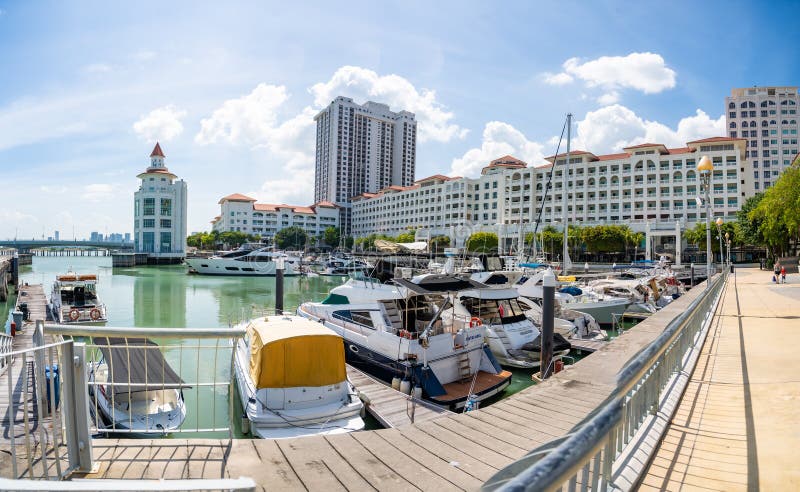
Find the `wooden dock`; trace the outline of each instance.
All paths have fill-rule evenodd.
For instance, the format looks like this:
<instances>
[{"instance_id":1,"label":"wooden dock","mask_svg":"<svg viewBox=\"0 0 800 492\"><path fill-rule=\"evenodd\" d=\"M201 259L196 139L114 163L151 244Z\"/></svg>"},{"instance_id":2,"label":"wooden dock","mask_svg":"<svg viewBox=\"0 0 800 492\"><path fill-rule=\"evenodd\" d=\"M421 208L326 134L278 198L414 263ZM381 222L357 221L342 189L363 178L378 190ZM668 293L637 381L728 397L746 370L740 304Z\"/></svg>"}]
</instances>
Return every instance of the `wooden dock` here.
<instances>
[{"instance_id":1,"label":"wooden dock","mask_svg":"<svg viewBox=\"0 0 800 492\"><path fill-rule=\"evenodd\" d=\"M592 353L600 349L609 343L609 340L592 340L572 339L568 339L573 349L576 349L588 353Z\"/></svg>"},{"instance_id":2,"label":"wooden dock","mask_svg":"<svg viewBox=\"0 0 800 492\"><path fill-rule=\"evenodd\" d=\"M348 377L362 395L366 396L365 403L367 411L385 428L394 428L430 420L438 417L454 414L448 410L425 401L417 400L413 402L410 396L394 389L382 382L353 367L348 364L347 369Z\"/></svg>"},{"instance_id":3,"label":"wooden dock","mask_svg":"<svg viewBox=\"0 0 800 492\"><path fill-rule=\"evenodd\" d=\"M699 290L689 293L578 363L548 380L479 410L459 414L445 413L427 420L375 431L281 440L225 439L206 440L192 439L141 440L129 439L94 439L93 450L98 471L86 478L165 479L190 478L251 477L264 490L476 490L495 473L531 450L571 432L615 390L618 371L644 347L655 339L671 321L699 294Z\"/></svg>"}]
</instances>

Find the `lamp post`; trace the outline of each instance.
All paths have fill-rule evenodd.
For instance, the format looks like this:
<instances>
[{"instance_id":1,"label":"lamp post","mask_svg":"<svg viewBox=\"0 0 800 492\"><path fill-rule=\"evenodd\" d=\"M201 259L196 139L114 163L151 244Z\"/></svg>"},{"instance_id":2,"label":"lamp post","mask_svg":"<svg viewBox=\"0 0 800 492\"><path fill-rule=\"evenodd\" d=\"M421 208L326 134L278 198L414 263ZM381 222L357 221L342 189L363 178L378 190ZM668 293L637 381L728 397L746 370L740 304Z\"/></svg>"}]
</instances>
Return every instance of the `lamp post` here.
<instances>
[{"instance_id":1,"label":"lamp post","mask_svg":"<svg viewBox=\"0 0 800 492\"><path fill-rule=\"evenodd\" d=\"M720 250L720 264L724 264L723 256L722 237L721 230L721 226L723 223L723 219L721 218L717 218L715 222L718 230L718 235Z\"/></svg>"},{"instance_id":2,"label":"lamp post","mask_svg":"<svg viewBox=\"0 0 800 492\"><path fill-rule=\"evenodd\" d=\"M731 250L730 252L731 243L730 236L728 232L725 232L725 237L727 249L726 251L727 253L726 258L727 256L727 263L730 268L731 262Z\"/></svg>"},{"instance_id":3,"label":"lamp post","mask_svg":"<svg viewBox=\"0 0 800 492\"><path fill-rule=\"evenodd\" d=\"M711 272L711 246L710 217L711 213L710 200L710 186L713 169L713 164L711 160L708 156L703 156L698 163L697 168L701 178L701 184L705 187L706 221L706 231L707 259L706 263L707 285L710 286Z\"/></svg>"}]
</instances>

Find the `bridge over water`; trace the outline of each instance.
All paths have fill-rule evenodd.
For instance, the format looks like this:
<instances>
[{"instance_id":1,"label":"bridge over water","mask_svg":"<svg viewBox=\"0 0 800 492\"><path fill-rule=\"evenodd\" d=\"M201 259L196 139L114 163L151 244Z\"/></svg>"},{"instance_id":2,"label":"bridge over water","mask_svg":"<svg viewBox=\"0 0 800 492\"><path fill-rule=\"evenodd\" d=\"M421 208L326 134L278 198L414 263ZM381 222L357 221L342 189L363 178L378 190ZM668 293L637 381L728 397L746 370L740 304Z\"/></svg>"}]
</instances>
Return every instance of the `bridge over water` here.
<instances>
[{"instance_id":1,"label":"bridge over water","mask_svg":"<svg viewBox=\"0 0 800 492\"><path fill-rule=\"evenodd\" d=\"M0 248L12 248L16 249L21 253L29 253L34 250L49 249L88 249L118 251L132 251L134 247L133 242L87 241L63 240L58 241L13 239L14 240L0 240Z\"/></svg>"}]
</instances>

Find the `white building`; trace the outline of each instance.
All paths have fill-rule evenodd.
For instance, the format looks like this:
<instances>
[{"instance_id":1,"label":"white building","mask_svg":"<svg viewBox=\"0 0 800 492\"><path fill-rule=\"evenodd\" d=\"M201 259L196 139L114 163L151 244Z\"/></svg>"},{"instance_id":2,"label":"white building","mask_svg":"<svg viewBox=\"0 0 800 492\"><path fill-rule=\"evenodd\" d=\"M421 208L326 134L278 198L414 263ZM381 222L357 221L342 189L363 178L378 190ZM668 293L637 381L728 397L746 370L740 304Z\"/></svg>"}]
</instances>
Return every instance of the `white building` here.
<instances>
[{"instance_id":1,"label":"white building","mask_svg":"<svg viewBox=\"0 0 800 492\"><path fill-rule=\"evenodd\" d=\"M711 196L714 216L732 220L745 199L754 194L753 175L745 157L745 140L735 138L717 137L687 143L687 147L670 149L660 144L644 144L625 148L622 154L598 155L579 150L570 153L567 220L584 225L611 224L628 224L635 230L669 230L683 229L705 219L705 210L695 202L701 191L696 165L702 155L708 155L714 162ZM562 220L562 174L566 156L559 155L554 169L555 156L547 159L550 163L539 167L531 167L516 158L506 156L491 162L477 178L454 178L438 175L416 181L411 187L390 186L376 193L365 193L353 199L353 236L362 237L374 233L395 235L413 228L419 237L446 235L457 245L462 246L469 235L480 230L498 233L506 246L513 244L521 233L531 232L542 204L541 226L551 223L558 228ZM553 174L550 190L545 198L544 192L551 170Z\"/></svg>"},{"instance_id":2,"label":"white building","mask_svg":"<svg viewBox=\"0 0 800 492\"><path fill-rule=\"evenodd\" d=\"M257 203L256 199L238 193L224 197L219 201L221 214L212 220L212 229L220 232L235 231L271 238L279 231L288 227L297 226L302 228L311 236L321 237L327 227L339 227L339 207L332 203L325 201L321 201L310 206L300 206L281 204L267 204Z\"/></svg>"},{"instance_id":3,"label":"white building","mask_svg":"<svg viewBox=\"0 0 800 492\"><path fill-rule=\"evenodd\" d=\"M142 173L137 176L141 181L139 189L134 195L134 234L135 252L148 253L149 261L155 263L167 263L180 262L185 257L187 233L187 186L185 181L179 179L164 166L165 156L158 142L156 144L150 156L150 166Z\"/></svg>"},{"instance_id":4,"label":"white building","mask_svg":"<svg viewBox=\"0 0 800 492\"><path fill-rule=\"evenodd\" d=\"M798 143L800 124L798 87L781 87L771 86L733 89L731 95L725 99L727 124L730 137L738 137L746 139L747 143L746 157L752 162L752 175L756 192L762 191L775 183L784 169L789 166L800 148Z\"/></svg>"},{"instance_id":5,"label":"white building","mask_svg":"<svg viewBox=\"0 0 800 492\"><path fill-rule=\"evenodd\" d=\"M314 117L317 126L316 141L315 201L330 201L340 206L342 228L346 235L350 233L350 198L366 192L375 192L390 185L405 186L413 184L415 173L416 136L417 125L414 114L407 111L392 112L387 105L370 101L360 105L345 97L337 97L330 105Z\"/></svg>"}]
</instances>

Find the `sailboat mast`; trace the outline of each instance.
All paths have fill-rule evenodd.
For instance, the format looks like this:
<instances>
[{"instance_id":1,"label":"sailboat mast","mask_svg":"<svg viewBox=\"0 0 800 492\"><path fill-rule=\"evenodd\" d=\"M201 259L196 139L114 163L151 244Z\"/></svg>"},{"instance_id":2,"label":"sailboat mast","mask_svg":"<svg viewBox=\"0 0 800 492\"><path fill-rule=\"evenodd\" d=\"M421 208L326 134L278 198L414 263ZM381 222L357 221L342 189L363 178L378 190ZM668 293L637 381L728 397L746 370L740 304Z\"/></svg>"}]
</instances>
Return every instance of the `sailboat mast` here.
<instances>
[{"instance_id":1,"label":"sailboat mast","mask_svg":"<svg viewBox=\"0 0 800 492\"><path fill-rule=\"evenodd\" d=\"M562 213L563 235L562 273L562 275L566 275L568 269L567 265L568 251L568 201L568 174L570 159L571 129L572 113L567 114L567 132L566 159L564 167L562 170Z\"/></svg>"}]
</instances>

